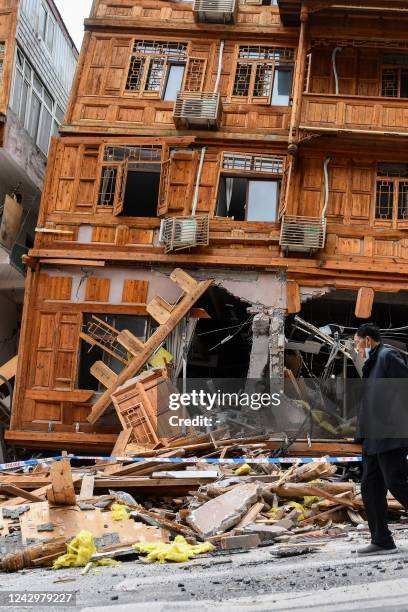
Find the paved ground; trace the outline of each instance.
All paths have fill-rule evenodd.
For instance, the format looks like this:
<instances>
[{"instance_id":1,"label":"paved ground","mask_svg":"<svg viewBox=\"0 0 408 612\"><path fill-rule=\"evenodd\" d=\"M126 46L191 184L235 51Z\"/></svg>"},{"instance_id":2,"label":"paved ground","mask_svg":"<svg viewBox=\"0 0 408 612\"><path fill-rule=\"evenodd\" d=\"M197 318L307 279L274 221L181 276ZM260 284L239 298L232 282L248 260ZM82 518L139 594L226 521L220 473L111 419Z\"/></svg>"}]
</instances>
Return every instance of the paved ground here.
<instances>
[{"instance_id":1,"label":"paved ground","mask_svg":"<svg viewBox=\"0 0 408 612\"><path fill-rule=\"evenodd\" d=\"M17 574L0 574L0 597L5 590L64 591L75 591L77 598L76 610L84 612L97 612L111 608L116 612L180 612L188 607L189 612L203 612L215 610L219 612L309 610L320 612L340 612L354 610L408 611L408 530L398 534L399 551L397 555L362 558L357 557L350 552L357 546L365 543L365 536L358 536L353 540L333 540L321 547L319 552L297 557L278 559L271 554L273 547L265 547L234 555L202 556L191 562L183 564L152 565L137 561L124 563L114 568L99 568L82 577L79 570L25 570ZM8 610L21 610L25 608L8 605ZM40 605L37 609L57 610ZM36 609L31 605L25 609Z\"/></svg>"}]
</instances>

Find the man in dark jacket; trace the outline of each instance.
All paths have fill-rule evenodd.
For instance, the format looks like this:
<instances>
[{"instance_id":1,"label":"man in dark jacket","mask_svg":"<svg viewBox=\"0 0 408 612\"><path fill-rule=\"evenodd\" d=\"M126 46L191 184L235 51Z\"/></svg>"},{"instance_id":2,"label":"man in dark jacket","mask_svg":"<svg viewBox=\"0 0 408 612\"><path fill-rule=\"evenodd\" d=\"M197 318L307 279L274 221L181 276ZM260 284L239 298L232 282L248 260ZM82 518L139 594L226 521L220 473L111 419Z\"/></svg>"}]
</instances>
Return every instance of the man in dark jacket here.
<instances>
[{"instance_id":1,"label":"man in dark jacket","mask_svg":"<svg viewBox=\"0 0 408 612\"><path fill-rule=\"evenodd\" d=\"M355 336L355 345L361 356L366 359L363 368L363 397L359 421L359 428L363 450L363 473L361 487L362 496L371 534L371 544L357 551L359 555L389 554L397 551L391 532L388 527L387 514L387 490L408 510L408 438L396 436L408 436L408 428L407 381L400 379L408 379L408 369L400 352L382 343L379 329L371 324L365 324L360 327Z\"/></svg>"}]
</instances>

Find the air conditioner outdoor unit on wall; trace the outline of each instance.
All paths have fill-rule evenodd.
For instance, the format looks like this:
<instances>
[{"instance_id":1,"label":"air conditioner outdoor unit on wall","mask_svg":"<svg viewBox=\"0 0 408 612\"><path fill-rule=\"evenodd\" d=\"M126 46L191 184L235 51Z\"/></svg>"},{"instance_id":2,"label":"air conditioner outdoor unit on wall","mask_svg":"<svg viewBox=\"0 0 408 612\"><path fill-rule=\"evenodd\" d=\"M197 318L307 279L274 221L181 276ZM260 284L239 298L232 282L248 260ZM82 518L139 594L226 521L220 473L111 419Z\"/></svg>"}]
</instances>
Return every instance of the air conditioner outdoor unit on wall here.
<instances>
[{"instance_id":1,"label":"air conditioner outdoor unit on wall","mask_svg":"<svg viewBox=\"0 0 408 612\"><path fill-rule=\"evenodd\" d=\"M199 246L207 246L209 243L209 218L207 214L194 217L171 217L162 220L160 231L160 243L164 245L165 251L167 253Z\"/></svg>"}]
</instances>

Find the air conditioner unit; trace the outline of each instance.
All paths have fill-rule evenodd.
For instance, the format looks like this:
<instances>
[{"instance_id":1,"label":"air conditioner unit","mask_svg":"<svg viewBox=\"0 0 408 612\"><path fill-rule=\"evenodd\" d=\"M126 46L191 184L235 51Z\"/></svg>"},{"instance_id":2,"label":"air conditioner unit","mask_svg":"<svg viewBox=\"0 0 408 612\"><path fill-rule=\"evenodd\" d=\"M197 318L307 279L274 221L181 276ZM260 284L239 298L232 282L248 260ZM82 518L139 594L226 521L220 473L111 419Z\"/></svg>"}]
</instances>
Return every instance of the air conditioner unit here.
<instances>
[{"instance_id":1,"label":"air conditioner unit","mask_svg":"<svg viewBox=\"0 0 408 612\"><path fill-rule=\"evenodd\" d=\"M160 243L164 245L165 251L167 253L199 246L207 246L209 243L209 218L207 214L193 217L171 217L162 220L160 230Z\"/></svg>"},{"instance_id":2,"label":"air conditioner unit","mask_svg":"<svg viewBox=\"0 0 408 612\"><path fill-rule=\"evenodd\" d=\"M178 92L173 113L174 123L178 128L201 127L209 128L218 127L221 116L221 103L219 93L193 92Z\"/></svg>"},{"instance_id":3,"label":"air conditioner unit","mask_svg":"<svg viewBox=\"0 0 408 612\"><path fill-rule=\"evenodd\" d=\"M286 252L306 252L310 253L319 249L323 249L325 245L326 233L326 220L319 217L309 217L289 215L285 215L282 220L280 239L280 245Z\"/></svg>"},{"instance_id":4,"label":"air conditioner unit","mask_svg":"<svg viewBox=\"0 0 408 612\"><path fill-rule=\"evenodd\" d=\"M193 7L193 14L196 22L207 23L217 23L228 24L235 23L238 5L238 0L194 0Z\"/></svg>"}]
</instances>

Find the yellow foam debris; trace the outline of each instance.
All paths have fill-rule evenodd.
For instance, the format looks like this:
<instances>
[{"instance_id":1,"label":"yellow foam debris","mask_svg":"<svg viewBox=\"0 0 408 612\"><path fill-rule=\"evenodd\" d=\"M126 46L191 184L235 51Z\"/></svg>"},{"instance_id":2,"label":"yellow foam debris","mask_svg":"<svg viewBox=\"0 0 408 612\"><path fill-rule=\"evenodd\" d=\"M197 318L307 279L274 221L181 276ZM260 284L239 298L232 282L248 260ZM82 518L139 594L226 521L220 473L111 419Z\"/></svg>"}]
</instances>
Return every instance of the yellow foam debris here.
<instances>
[{"instance_id":1,"label":"yellow foam debris","mask_svg":"<svg viewBox=\"0 0 408 612\"><path fill-rule=\"evenodd\" d=\"M128 510L125 505L116 503L114 503L111 508L111 516L112 520L116 521L120 521L127 520L131 518L129 513Z\"/></svg>"},{"instance_id":2,"label":"yellow foam debris","mask_svg":"<svg viewBox=\"0 0 408 612\"><path fill-rule=\"evenodd\" d=\"M234 474L237 476L241 476L250 474L252 470L252 468L247 464L243 464L235 470Z\"/></svg>"},{"instance_id":3,"label":"yellow foam debris","mask_svg":"<svg viewBox=\"0 0 408 612\"><path fill-rule=\"evenodd\" d=\"M172 354L162 347L152 356L148 363L153 367L164 367L168 364L170 364L174 361L174 357Z\"/></svg>"},{"instance_id":4,"label":"yellow foam debris","mask_svg":"<svg viewBox=\"0 0 408 612\"><path fill-rule=\"evenodd\" d=\"M97 551L92 534L86 530L81 530L73 540L67 544L67 553L56 559L53 564L53 569L57 569L73 567L84 567L89 563L91 558ZM93 563L95 565L116 565L119 563L112 559L102 559Z\"/></svg>"},{"instance_id":5,"label":"yellow foam debris","mask_svg":"<svg viewBox=\"0 0 408 612\"><path fill-rule=\"evenodd\" d=\"M185 562L190 559L194 559L196 555L214 551L215 547L210 543L206 542L196 545L190 545L183 536L179 535L171 543L153 542L140 542L133 547L140 552L147 554L148 561L153 562L166 563L167 561L180 562Z\"/></svg>"}]
</instances>

